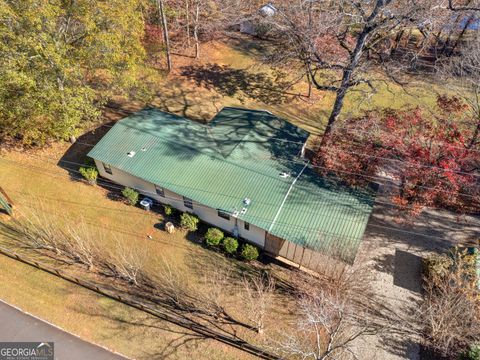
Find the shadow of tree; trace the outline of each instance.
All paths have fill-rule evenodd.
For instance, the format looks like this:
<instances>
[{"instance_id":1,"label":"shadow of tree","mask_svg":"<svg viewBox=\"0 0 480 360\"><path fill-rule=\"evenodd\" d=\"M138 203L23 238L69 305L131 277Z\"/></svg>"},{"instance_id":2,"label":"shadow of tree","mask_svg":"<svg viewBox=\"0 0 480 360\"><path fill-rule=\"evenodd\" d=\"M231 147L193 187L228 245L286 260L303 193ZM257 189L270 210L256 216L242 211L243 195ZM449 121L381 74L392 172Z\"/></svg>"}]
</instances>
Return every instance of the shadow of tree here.
<instances>
[{"instance_id":1,"label":"shadow of tree","mask_svg":"<svg viewBox=\"0 0 480 360\"><path fill-rule=\"evenodd\" d=\"M260 101L266 104L279 104L288 102L299 95L287 92L287 89L291 86L290 82L283 80L280 76L274 79L268 74L260 72L255 73L242 69L235 69L227 65L211 64L203 65L195 65L185 66L181 68L181 75L195 81L197 86L202 86L210 90L215 90L225 96L236 97L240 99L245 98Z\"/></svg>"},{"instance_id":2,"label":"shadow of tree","mask_svg":"<svg viewBox=\"0 0 480 360\"><path fill-rule=\"evenodd\" d=\"M133 327L137 328L141 331L136 335L132 335L132 332L127 332L130 340L142 341L146 331L157 331L160 333L171 335L173 338L160 345L157 341L158 347L151 349L148 348L144 349L148 356L155 359L165 359L175 355L180 349L185 347L187 352L197 350L201 343L208 339L201 335L173 325L146 315L134 319L128 318L123 314L116 314L114 309L109 309L107 313L94 310L90 308L86 309L82 306L74 306L73 310L89 316L93 318L105 319L109 321L113 321L114 328L111 329L111 338L124 335L128 328Z\"/></svg>"},{"instance_id":3,"label":"shadow of tree","mask_svg":"<svg viewBox=\"0 0 480 360\"><path fill-rule=\"evenodd\" d=\"M275 289L277 293L291 295L297 291L295 285L291 280L296 276L304 276L304 272L297 273L298 270L269 257L263 256L257 261L248 263L230 256L228 257L222 253L203 248L191 252L187 255L186 262L191 271L199 275L200 278L212 273L223 273L228 274L229 280L233 285L242 286L242 282L245 277L252 277L257 278L267 274L275 280Z\"/></svg>"}]
</instances>

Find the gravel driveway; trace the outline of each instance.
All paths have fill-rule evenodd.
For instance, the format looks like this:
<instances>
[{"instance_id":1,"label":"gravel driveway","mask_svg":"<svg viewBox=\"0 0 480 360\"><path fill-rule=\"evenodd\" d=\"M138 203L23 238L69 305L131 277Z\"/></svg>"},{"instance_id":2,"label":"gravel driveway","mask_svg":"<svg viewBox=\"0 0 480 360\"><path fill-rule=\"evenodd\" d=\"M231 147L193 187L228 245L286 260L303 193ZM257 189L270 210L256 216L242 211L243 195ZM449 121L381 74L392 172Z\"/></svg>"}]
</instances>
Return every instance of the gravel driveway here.
<instances>
[{"instance_id":1,"label":"gravel driveway","mask_svg":"<svg viewBox=\"0 0 480 360\"><path fill-rule=\"evenodd\" d=\"M371 276L372 286L379 304L394 320L396 331L388 331L368 338L356 344L360 359L396 360L401 359L419 359L419 343L421 339L416 335L420 328L418 322L418 308L421 298L421 258L430 253L445 250L455 244L471 244L480 237L480 219L469 216L458 217L446 211L428 210L413 220L400 219L397 212L390 206L381 203L390 201L379 195L354 265L358 267L366 265Z\"/></svg>"}]
</instances>

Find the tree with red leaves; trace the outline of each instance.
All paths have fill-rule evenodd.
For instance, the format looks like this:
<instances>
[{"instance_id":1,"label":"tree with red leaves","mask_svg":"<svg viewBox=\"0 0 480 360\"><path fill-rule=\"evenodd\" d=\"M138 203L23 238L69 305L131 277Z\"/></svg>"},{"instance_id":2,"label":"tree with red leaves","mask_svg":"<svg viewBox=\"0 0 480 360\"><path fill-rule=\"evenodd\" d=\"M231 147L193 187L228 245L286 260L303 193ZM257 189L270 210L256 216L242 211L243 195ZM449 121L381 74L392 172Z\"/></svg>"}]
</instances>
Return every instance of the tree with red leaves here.
<instances>
[{"instance_id":1,"label":"tree with red leaves","mask_svg":"<svg viewBox=\"0 0 480 360\"><path fill-rule=\"evenodd\" d=\"M324 140L316 155L314 162L322 173L332 174L352 185L361 186L370 182L391 183L396 189L393 202L411 214L419 214L425 206L441 207L463 212L474 212L480 210L480 148L470 146L471 129L457 127L455 120L464 107L457 99L439 98L439 117L426 116L419 108L406 111L389 110L382 112L371 112L360 118L349 118L341 127L337 127Z\"/></svg>"}]
</instances>

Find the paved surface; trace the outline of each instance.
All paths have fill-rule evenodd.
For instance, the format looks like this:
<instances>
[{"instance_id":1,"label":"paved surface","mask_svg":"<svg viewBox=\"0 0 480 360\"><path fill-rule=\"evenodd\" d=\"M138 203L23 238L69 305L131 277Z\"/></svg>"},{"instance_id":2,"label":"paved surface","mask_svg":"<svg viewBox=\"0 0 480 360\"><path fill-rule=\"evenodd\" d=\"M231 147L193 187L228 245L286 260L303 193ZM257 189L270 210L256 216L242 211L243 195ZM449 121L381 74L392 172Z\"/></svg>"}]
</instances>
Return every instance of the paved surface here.
<instances>
[{"instance_id":1,"label":"paved surface","mask_svg":"<svg viewBox=\"0 0 480 360\"><path fill-rule=\"evenodd\" d=\"M399 213L377 203L375 207L356 261L356 266L366 266L371 276L371 282L376 300L381 305L382 313L389 316L396 330L385 330L358 343L359 359L380 360L418 360L421 339L418 335L422 329L422 325L417 321L420 319L419 308L421 300L421 258L435 252L444 252L455 243L466 244L480 237L480 218L467 216L460 217L446 211L427 210L419 216L405 222L399 222ZM378 197L383 203L391 200Z\"/></svg>"},{"instance_id":2,"label":"paved surface","mask_svg":"<svg viewBox=\"0 0 480 360\"><path fill-rule=\"evenodd\" d=\"M16 341L21 342L25 341L44 342L54 341L55 359L62 360L125 360L126 358L108 351L96 345L89 343L50 324L39 319L24 313L17 309L1 301L0 302L0 341Z\"/></svg>"}]
</instances>

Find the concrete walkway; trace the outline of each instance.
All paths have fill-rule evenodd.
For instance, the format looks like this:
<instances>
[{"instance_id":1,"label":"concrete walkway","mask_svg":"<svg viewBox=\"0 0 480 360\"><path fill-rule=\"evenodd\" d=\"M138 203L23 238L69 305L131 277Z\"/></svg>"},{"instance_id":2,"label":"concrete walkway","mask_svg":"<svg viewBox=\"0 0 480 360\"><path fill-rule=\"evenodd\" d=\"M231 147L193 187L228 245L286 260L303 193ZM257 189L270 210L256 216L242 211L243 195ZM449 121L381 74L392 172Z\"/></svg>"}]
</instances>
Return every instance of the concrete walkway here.
<instances>
[{"instance_id":1,"label":"concrete walkway","mask_svg":"<svg viewBox=\"0 0 480 360\"><path fill-rule=\"evenodd\" d=\"M5 342L54 342L54 347L55 359L62 360L83 360L87 359L104 360L125 360L126 358L111 352L99 346L89 343L46 322L25 313L5 303L0 300L0 341Z\"/></svg>"}]
</instances>

